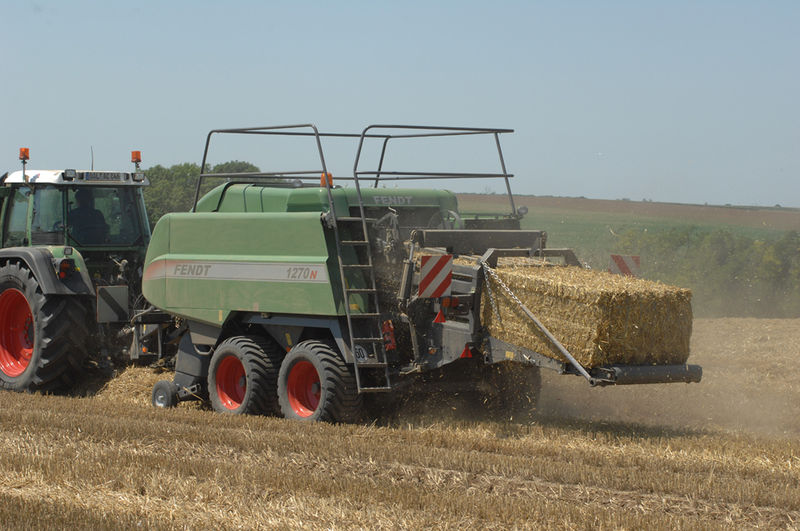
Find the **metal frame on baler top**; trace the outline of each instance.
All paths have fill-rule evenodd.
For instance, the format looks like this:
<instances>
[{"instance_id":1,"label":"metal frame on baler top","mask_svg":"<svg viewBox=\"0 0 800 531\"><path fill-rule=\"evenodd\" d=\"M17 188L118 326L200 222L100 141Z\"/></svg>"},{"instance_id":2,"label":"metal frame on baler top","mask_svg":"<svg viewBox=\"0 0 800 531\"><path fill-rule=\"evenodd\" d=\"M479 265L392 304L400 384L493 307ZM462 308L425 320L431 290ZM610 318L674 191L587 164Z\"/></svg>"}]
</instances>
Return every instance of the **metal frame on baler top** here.
<instances>
[{"instance_id":1,"label":"metal frame on baler top","mask_svg":"<svg viewBox=\"0 0 800 531\"><path fill-rule=\"evenodd\" d=\"M520 220L528 210L516 208L499 138L512 129L443 127L411 125L370 125L359 134L321 132L312 124L294 125L212 130L207 137L192 212L166 215L155 228L144 271L144 294L155 307L179 317L188 330L177 353L175 381L156 384L153 395L154 405L169 406L182 399L208 394L215 409L225 412L263 412L310 420L349 420L355 417L363 393L387 392L418 376L457 367L463 383L481 383L489 366L495 374L510 361L532 368L525 381L538 383L538 367L584 376L591 385L700 381L702 370L694 365L583 367L506 286L508 292L564 359L558 360L491 337L480 321L481 300L499 295L487 292L485 280L502 256L541 258L580 267L572 250L547 248L545 231L520 229ZM210 144L214 135L313 137L321 166L312 169L231 173L206 173ZM484 135L496 146L499 172L396 171L384 168L389 145L405 140ZM504 180L510 208L509 213L467 216L458 210L456 196L447 190L377 188L386 181L476 178ZM468 265L453 265L448 296L420 297L419 255L479 256ZM352 175L331 177L322 145L325 138L350 138L358 141ZM366 140L380 141L380 152L376 169L361 169ZM225 181L200 198L205 180L224 177ZM334 185L341 181L352 182L353 188ZM513 384L506 377L499 386ZM497 399L507 407L513 401Z\"/></svg>"}]
</instances>

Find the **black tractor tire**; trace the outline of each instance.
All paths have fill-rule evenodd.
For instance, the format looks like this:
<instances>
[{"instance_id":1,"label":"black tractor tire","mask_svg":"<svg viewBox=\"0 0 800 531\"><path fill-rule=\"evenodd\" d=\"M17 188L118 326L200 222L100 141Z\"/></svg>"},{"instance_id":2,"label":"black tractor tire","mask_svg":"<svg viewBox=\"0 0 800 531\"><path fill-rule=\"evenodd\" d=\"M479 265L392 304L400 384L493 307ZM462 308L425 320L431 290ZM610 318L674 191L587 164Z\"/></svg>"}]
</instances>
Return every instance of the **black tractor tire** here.
<instances>
[{"instance_id":1,"label":"black tractor tire","mask_svg":"<svg viewBox=\"0 0 800 531\"><path fill-rule=\"evenodd\" d=\"M215 411L228 414L244 414L275 415L279 413L277 394L278 371L283 353L276 344L258 336L235 336L222 341L215 350L210 361L208 376L208 391L211 404Z\"/></svg>"},{"instance_id":2,"label":"black tractor tire","mask_svg":"<svg viewBox=\"0 0 800 531\"><path fill-rule=\"evenodd\" d=\"M495 420L525 422L533 419L541 389L541 376L539 367L507 361L489 365L483 368L480 380L477 384L477 393L480 404L490 417Z\"/></svg>"},{"instance_id":3,"label":"black tractor tire","mask_svg":"<svg viewBox=\"0 0 800 531\"><path fill-rule=\"evenodd\" d=\"M178 394L178 387L174 382L167 380L161 380L154 385L151 397L151 402L154 407L162 409L167 409L175 407L179 403Z\"/></svg>"},{"instance_id":4,"label":"black tractor tire","mask_svg":"<svg viewBox=\"0 0 800 531\"><path fill-rule=\"evenodd\" d=\"M78 297L59 295L44 295L37 280L25 265L15 262L6 262L0 269L0 388L21 392L57 392L67 390L81 373L90 337L86 307Z\"/></svg>"},{"instance_id":5,"label":"black tractor tire","mask_svg":"<svg viewBox=\"0 0 800 531\"><path fill-rule=\"evenodd\" d=\"M278 380L278 395L281 412L285 418L312 422L316 421L339 422L345 423L356 422L361 418L363 400L357 389L356 379L352 368L347 364L339 353L328 345L319 341L309 340L297 344L287 354L281 365Z\"/></svg>"}]
</instances>

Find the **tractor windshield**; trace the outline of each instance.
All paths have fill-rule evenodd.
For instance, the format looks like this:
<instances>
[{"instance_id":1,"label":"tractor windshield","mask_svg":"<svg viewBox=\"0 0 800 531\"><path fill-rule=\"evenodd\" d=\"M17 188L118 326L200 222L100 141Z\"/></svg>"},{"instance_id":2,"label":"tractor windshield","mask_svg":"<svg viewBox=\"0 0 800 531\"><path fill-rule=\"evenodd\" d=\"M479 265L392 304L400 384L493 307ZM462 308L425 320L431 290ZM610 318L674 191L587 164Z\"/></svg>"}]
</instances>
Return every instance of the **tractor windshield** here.
<instances>
[{"instance_id":1,"label":"tractor windshield","mask_svg":"<svg viewBox=\"0 0 800 531\"><path fill-rule=\"evenodd\" d=\"M33 213L31 223L31 236L33 245L65 245L65 227L72 244L79 246L105 245L128 246L142 244L142 234L138 203L137 189L130 187L77 187L39 186L34 190Z\"/></svg>"},{"instance_id":2,"label":"tractor windshield","mask_svg":"<svg viewBox=\"0 0 800 531\"><path fill-rule=\"evenodd\" d=\"M142 234L137 203L136 189L129 187L72 187L67 190L67 203L66 216L68 233L77 245L108 245L129 246L141 243Z\"/></svg>"},{"instance_id":3,"label":"tractor windshield","mask_svg":"<svg viewBox=\"0 0 800 531\"><path fill-rule=\"evenodd\" d=\"M31 241L32 245L119 246L125 247L141 245L144 241L142 215L140 207L140 190L136 187L74 186L70 187L41 185L34 188L31 224ZM8 241L25 244L25 217L30 189L20 187L10 207L12 211L6 229Z\"/></svg>"}]
</instances>

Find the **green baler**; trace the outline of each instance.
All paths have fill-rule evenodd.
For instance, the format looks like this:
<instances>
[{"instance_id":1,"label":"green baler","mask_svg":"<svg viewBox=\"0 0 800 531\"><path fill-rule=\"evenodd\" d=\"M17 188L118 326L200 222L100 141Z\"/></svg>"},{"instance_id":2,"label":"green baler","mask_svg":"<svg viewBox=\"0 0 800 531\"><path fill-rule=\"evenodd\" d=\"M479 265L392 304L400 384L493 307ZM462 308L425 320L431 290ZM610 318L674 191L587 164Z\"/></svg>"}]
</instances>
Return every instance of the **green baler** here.
<instances>
[{"instance_id":1,"label":"green baler","mask_svg":"<svg viewBox=\"0 0 800 531\"><path fill-rule=\"evenodd\" d=\"M702 370L698 366L614 367L586 370L561 346L564 360L556 360L488 336L479 318L486 271L502 256L536 256L580 266L571 250L546 248L545 232L519 229L525 209L516 210L498 138L511 130L412 126L368 126L360 134L320 133L313 124L210 131L201 168L205 170L211 139L218 135L312 137L316 142L319 168L308 171L201 174L192 211L165 215L155 227L145 261L142 292L154 308L175 317L172 325L184 332L177 352L174 381L161 381L153 388L153 405L167 408L180 400L208 396L216 411L231 413L263 413L304 420L352 421L359 418L364 394L391 392L410 382L425 381L433 376L481 395L480 402L511 415L532 409L538 391L540 366L585 377L592 385L699 381ZM497 150L500 169L497 173L409 171L390 171L383 166L388 146L405 140L462 136L488 137ZM508 192L509 210L502 214L462 216L454 193L439 189L378 187L391 181L450 179L452 184L470 178L502 179ZM358 144L352 176L331 178L321 144L328 137L355 139ZM376 170L361 169L365 141L376 141L382 146ZM219 177L225 181L200 197L204 181ZM453 265L453 256L482 256L470 265Z\"/></svg>"}]
</instances>

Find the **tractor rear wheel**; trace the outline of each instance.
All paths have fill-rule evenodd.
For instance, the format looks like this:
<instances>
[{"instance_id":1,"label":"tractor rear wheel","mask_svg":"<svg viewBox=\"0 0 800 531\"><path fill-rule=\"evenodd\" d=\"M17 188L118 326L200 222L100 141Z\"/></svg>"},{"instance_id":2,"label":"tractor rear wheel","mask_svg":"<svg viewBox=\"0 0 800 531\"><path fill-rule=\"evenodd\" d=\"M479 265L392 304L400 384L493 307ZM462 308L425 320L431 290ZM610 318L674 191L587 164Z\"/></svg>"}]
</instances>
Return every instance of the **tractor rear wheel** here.
<instances>
[{"instance_id":1,"label":"tractor rear wheel","mask_svg":"<svg viewBox=\"0 0 800 531\"><path fill-rule=\"evenodd\" d=\"M277 385L278 371L282 354L278 346L260 337L254 336L234 336L223 341L215 350L210 361L208 376L208 391L213 410L223 413L240 414L259 414L278 415Z\"/></svg>"},{"instance_id":2,"label":"tractor rear wheel","mask_svg":"<svg viewBox=\"0 0 800 531\"><path fill-rule=\"evenodd\" d=\"M63 390L73 383L87 354L86 346L89 338L86 309L77 297L44 295L38 282L29 269L20 263L8 262L0 268L0 387L16 391L39 391L50 392Z\"/></svg>"},{"instance_id":3,"label":"tractor rear wheel","mask_svg":"<svg viewBox=\"0 0 800 531\"><path fill-rule=\"evenodd\" d=\"M358 393L354 373L339 353L326 344L318 341L308 340L295 345L285 357L281 366L278 381L278 394L281 412L285 418L307 421L354 422L360 418L362 407L362 397Z\"/></svg>"},{"instance_id":4,"label":"tractor rear wheel","mask_svg":"<svg viewBox=\"0 0 800 531\"><path fill-rule=\"evenodd\" d=\"M489 365L483 368L480 381L478 383L478 397L485 411L493 418L499 420L527 421L533 419L541 388L541 376L539 367L506 361Z\"/></svg>"}]
</instances>

